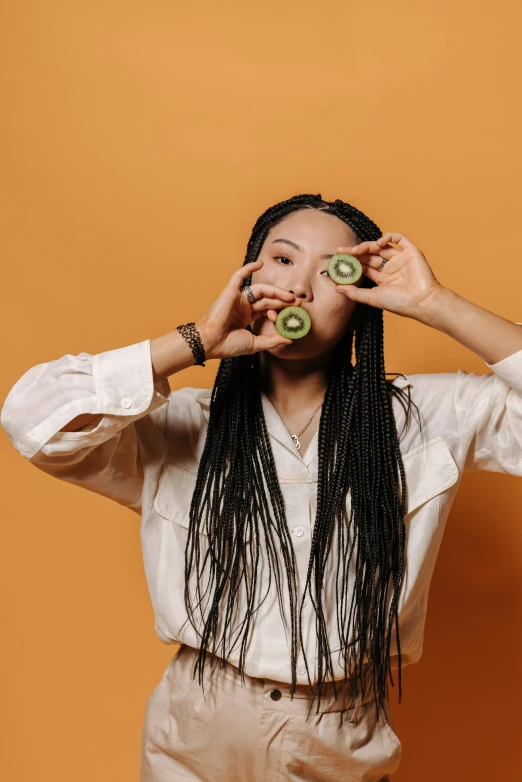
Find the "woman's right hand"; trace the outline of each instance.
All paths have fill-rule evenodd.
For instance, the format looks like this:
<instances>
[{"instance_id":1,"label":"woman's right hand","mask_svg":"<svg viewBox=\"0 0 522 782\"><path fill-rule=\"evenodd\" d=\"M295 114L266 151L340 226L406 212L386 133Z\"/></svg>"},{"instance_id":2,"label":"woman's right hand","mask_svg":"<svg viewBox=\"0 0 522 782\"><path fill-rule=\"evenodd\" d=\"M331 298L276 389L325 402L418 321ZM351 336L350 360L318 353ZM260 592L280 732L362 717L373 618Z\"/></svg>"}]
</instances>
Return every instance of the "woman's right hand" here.
<instances>
[{"instance_id":1,"label":"woman's right hand","mask_svg":"<svg viewBox=\"0 0 522 782\"><path fill-rule=\"evenodd\" d=\"M218 298L204 313L196 324L201 335L207 358L229 358L241 355L248 355L292 343L293 340L282 337L279 333L271 335L256 335L245 328L260 317L267 317L268 311L279 309L289 306L300 306L302 299L280 288L266 283L254 283L250 286L257 300L250 304L245 292L239 289L244 279L262 267L263 261L257 260L244 265L233 274L229 282Z\"/></svg>"}]
</instances>

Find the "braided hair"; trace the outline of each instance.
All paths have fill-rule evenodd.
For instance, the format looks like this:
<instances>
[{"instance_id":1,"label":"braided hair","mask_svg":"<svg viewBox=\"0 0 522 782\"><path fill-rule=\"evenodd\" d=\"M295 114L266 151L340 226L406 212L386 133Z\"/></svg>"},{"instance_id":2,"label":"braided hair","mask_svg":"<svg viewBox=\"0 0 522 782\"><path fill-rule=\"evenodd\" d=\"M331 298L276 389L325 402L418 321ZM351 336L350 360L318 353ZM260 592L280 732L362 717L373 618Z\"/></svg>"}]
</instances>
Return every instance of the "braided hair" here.
<instances>
[{"instance_id":1,"label":"braided hair","mask_svg":"<svg viewBox=\"0 0 522 782\"><path fill-rule=\"evenodd\" d=\"M303 650L301 612L307 590L314 606L318 647L318 672L315 690L304 658L312 695L318 695L318 710L325 679L330 676L336 694L322 595L325 570L335 527L339 538L336 584L338 634L344 654L344 679L351 678L356 696L363 690L363 677L370 670L362 664L366 656L373 678L377 716L388 694L387 673L394 685L390 662L391 632L395 622L398 655L399 703L402 697L398 602L404 572L406 488L405 475L391 401L392 394L397 396L407 416L404 429L409 427L412 402L410 395L387 380L384 364L383 309L357 303L348 330L336 344L327 373L327 385L319 423L317 507L306 584L300 607L296 581L296 563L281 490L262 408L260 354L221 359L212 391L208 429L191 504L187 544L185 551L185 605L188 618L201 640L196 666L201 686L206 659L219 657L223 668L233 646L241 642L238 670L244 678L244 662L253 617L266 598L274 576L285 633L289 627L283 606L282 575L286 576L290 613L291 696L295 693L298 632ZM248 242L244 264L256 260L271 227L291 213L304 208L321 209L343 220L356 234L360 242L377 239L383 235L377 225L357 208L340 200L324 201L320 195L302 194L273 205L257 219ZM258 568L262 530L269 572L269 584L264 599L257 605ZM351 552L346 549L346 492L351 491L351 511L348 530L353 521L354 532ZM348 566L357 540L356 572L349 611ZM189 583L195 566L197 603L194 607ZM230 630L240 604L246 607L236 630ZM202 561L200 529L205 529L208 546ZM390 578L393 586L387 623L386 608ZM198 629L192 615L198 608L202 617ZM376 284L364 275L361 287L372 287ZM352 616L356 641L348 642ZM201 581L206 568L206 582L203 595ZM354 341L357 363L351 362Z\"/></svg>"}]
</instances>

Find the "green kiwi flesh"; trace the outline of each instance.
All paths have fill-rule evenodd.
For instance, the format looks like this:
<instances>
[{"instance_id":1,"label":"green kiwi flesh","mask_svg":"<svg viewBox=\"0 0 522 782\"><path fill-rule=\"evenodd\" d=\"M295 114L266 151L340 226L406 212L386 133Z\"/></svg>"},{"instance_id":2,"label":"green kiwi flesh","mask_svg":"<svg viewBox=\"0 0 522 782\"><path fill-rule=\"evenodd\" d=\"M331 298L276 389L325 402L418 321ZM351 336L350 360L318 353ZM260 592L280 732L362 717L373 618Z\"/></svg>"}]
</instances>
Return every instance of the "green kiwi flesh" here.
<instances>
[{"instance_id":1,"label":"green kiwi flesh","mask_svg":"<svg viewBox=\"0 0 522 782\"><path fill-rule=\"evenodd\" d=\"M354 256L344 253L340 253L332 256L328 264L328 274L333 281L338 284L353 284L358 281L362 273L362 266L359 260Z\"/></svg>"},{"instance_id":2,"label":"green kiwi flesh","mask_svg":"<svg viewBox=\"0 0 522 782\"><path fill-rule=\"evenodd\" d=\"M290 306L279 311L276 321L276 328L280 335L286 338L297 339L304 337L310 329L311 325L311 319L307 311L300 307L296 306Z\"/></svg>"}]
</instances>

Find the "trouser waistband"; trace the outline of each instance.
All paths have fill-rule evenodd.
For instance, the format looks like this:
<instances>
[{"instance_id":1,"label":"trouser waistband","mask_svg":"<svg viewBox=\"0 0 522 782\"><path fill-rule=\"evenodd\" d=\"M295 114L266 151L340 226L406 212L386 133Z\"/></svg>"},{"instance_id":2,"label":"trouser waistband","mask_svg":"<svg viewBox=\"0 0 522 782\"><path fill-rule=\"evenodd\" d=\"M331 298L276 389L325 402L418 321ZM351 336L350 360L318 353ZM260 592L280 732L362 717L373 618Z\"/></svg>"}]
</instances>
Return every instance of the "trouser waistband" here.
<instances>
[{"instance_id":1,"label":"trouser waistband","mask_svg":"<svg viewBox=\"0 0 522 782\"><path fill-rule=\"evenodd\" d=\"M335 695L333 682L324 683L318 712L317 713L318 698L316 685L314 685L315 697L308 684L298 684L292 697L290 693L291 684L274 680L252 677L245 674L243 679L237 667L226 660L225 667L221 668L221 659L215 660L212 668L208 651L203 676L206 681L205 688L210 684L217 687L230 696L244 700L267 710L293 714L323 713L353 710L349 721L356 721L361 706L373 700L375 692L371 667L366 666L363 675L363 690L356 699L353 681L336 680L335 684L337 695ZM183 644L173 659L179 665L193 678L194 668L200 650ZM199 683L197 669L194 680Z\"/></svg>"}]
</instances>

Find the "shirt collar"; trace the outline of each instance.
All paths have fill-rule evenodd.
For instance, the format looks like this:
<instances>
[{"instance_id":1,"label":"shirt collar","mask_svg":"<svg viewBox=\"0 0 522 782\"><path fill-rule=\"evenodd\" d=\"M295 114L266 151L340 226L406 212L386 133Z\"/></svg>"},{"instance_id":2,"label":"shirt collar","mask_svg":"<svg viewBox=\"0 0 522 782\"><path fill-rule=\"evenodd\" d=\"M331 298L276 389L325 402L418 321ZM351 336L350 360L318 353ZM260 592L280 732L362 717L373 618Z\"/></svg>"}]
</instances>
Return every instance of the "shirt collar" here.
<instances>
[{"instance_id":1,"label":"shirt collar","mask_svg":"<svg viewBox=\"0 0 522 782\"><path fill-rule=\"evenodd\" d=\"M261 390L261 397L266 426L268 433L283 446L300 465L309 467L312 463L317 454L317 448L318 432L316 431L307 449L302 455L297 449L291 436L279 415L265 393ZM205 409L207 421L208 421L212 391L207 389L196 389L196 397L200 405Z\"/></svg>"},{"instance_id":2,"label":"shirt collar","mask_svg":"<svg viewBox=\"0 0 522 782\"><path fill-rule=\"evenodd\" d=\"M308 447L304 453L298 452L290 434L276 410L264 392L265 391L261 391L261 397L266 425L268 433L284 447L301 466L311 467L313 462L317 459L318 435L318 429L314 434L312 439ZM200 390L198 395L200 403L209 410L212 390ZM394 379L394 385L401 388L414 385L407 375L406 378L402 377L398 377Z\"/></svg>"},{"instance_id":3,"label":"shirt collar","mask_svg":"<svg viewBox=\"0 0 522 782\"><path fill-rule=\"evenodd\" d=\"M266 424L268 432L285 447L300 464L309 467L317 453L317 446L318 432L317 429L307 449L304 453L298 452L291 435L274 407L264 392L261 390L261 396Z\"/></svg>"}]
</instances>

